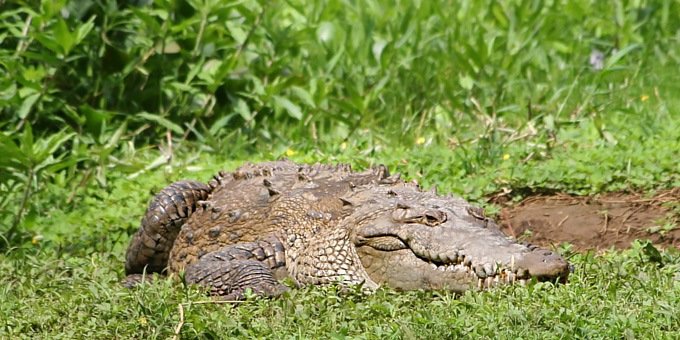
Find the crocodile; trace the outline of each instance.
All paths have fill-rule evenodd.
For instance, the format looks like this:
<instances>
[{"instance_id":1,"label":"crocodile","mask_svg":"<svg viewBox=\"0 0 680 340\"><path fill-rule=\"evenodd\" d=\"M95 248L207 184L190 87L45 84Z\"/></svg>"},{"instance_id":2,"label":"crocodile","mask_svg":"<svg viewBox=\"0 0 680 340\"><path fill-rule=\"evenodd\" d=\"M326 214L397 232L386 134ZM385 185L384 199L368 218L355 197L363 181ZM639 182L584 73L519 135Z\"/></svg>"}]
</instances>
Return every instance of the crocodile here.
<instances>
[{"instance_id":1,"label":"crocodile","mask_svg":"<svg viewBox=\"0 0 680 340\"><path fill-rule=\"evenodd\" d=\"M214 296L226 299L242 299L248 290L260 296L277 296L289 289L280 281L289 277L296 286L337 284L342 287L359 286L361 290L372 291L382 285L398 290L449 290L460 292L516 283L524 284L529 280L567 282L570 264L555 252L517 241L503 234L493 220L485 216L483 210L458 197L437 194L436 189L424 190L414 181L403 181L398 173L391 175L386 167L381 165L362 171L353 171L349 165L298 164L286 159L256 164L248 163L232 172L221 171L207 183L189 180L175 182L163 189L152 199L137 231L132 237L126 254L125 285L134 286L152 273L167 274L183 273L186 283L202 285Z\"/></svg>"}]
</instances>

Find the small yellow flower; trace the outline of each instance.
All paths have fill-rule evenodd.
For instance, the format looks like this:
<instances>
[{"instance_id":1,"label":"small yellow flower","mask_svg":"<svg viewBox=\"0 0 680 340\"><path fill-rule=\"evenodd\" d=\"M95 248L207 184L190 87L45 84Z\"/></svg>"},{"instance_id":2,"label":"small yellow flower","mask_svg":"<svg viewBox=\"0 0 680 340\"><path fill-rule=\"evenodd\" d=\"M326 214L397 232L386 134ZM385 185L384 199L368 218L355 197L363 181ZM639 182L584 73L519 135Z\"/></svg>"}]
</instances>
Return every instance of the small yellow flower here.
<instances>
[{"instance_id":1,"label":"small yellow flower","mask_svg":"<svg viewBox=\"0 0 680 340\"><path fill-rule=\"evenodd\" d=\"M510 155L508 154L504 154L502 157L503 160L508 160L510 159Z\"/></svg>"},{"instance_id":2,"label":"small yellow flower","mask_svg":"<svg viewBox=\"0 0 680 340\"><path fill-rule=\"evenodd\" d=\"M31 243L34 245L38 245L43 238L43 236L41 235L36 235L32 237Z\"/></svg>"},{"instance_id":3,"label":"small yellow flower","mask_svg":"<svg viewBox=\"0 0 680 340\"><path fill-rule=\"evenodd\" d=\"M294 150L290 148L288 148L285 153L287 155L285 156L291 157L295 155L296 153L297 155L297 151Z\"/></svg>"},{"instance_id":4,"label":"small yellow flower","mask_svg":"<svg viewBox=\"0 0 680 340\"><path fill-rule=\"evenodd\" d=\"M145 326L149 323L148 322L146 318L146 317L143 316L139 318L138 321L140 325Z\"/></svg>"},{"instance_id":5,"label":"small yellow flower","mask_svg":"<svg viewBox=\"0 0 680 340\"><path fill-rule=\"evenodd\" d=\"M425 143L425 138L423 137L419 137L418 139L417 137L416 143L417 145L421 145Z\"/></svg>"},{"instance_id":6,"label":"small yellow flower","mask_svg":"<svg viewBox=\"0 0 680 340\"><path fill-rule=\"evenodd\" d=\"M345 142L341 143L340 148L341 150L345 150L347 148L347 144L348 143Z\"/></svg>"},{"instance_id":7,"label":"small yellow flower","mask_svg":"<svg viewBox=\"0 0 680 340\"><path fill-rule=\"evenodd\" d=\"M641 95L640 100L643 102L647 101L649 99L649 95L648 95L644 94L646 95Z\"/></svg>"}]
</instances>

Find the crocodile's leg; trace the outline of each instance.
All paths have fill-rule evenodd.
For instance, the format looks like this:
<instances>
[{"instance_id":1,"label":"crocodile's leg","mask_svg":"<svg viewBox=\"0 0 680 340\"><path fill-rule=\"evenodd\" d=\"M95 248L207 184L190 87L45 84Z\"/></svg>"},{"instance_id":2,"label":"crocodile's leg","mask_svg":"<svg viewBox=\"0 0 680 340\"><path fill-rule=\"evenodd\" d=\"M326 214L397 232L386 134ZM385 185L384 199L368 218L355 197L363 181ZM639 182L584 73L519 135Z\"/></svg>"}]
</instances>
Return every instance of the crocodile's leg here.
<instances>
[{"instance_id":1,"label":"crocodile's leg","mask_svg":"<svg viewBox=\"0 0 680 340\"><path fill-rule=\"evenodd\" d=\"M185 282L199 284L209 289L211 295L227 300L242 300L247 289L251 289L253 293L263 296L275 297L289 289L277 281L277 277L285 276L285 248L278 238L271 236L254 242L229 245L219 250L206 254L195 263L188 266L185 271Z\"/></svg>"},{"instance_id":2,"label":"crocodile's leg","mask_svg":"<svg viewBox=\"0 0 680 340\"><path fill-rule=\"evenodd\" d=\"M125 272L128 276L123 283L127 286L133 286L140 281L144 273L159 273L164 271L167 265L169 253L176 238L182 226L190 215L196 210L198 202L207 198L211 191L211 187L203 183L195 181L178 181L161 190L152 200L141 222L141 227L134 235L126 254Z\"/></svg>"}]
</instances>

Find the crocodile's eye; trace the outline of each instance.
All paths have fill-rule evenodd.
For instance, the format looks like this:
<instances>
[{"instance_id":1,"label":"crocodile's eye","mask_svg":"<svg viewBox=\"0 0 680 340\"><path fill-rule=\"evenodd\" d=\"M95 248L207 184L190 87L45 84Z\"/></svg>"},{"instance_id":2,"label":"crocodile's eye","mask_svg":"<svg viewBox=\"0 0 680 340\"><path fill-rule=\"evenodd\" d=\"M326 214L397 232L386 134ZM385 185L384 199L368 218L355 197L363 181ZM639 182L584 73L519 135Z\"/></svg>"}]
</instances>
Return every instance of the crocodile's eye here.
<instances>
[{"instance_id":1,"label":"crocodile's eye","mask_svg":"<svg viewBox=\"0 0 680 340\"><path fill-rule=\"evenodd\" d=\"M481 220L486 220L487 218L485 215L484 211L482 208L470 206L466 209L468 213L469 214L475 218Z\"/></svg>"},{"instance_id":2,"label":"crocodile's eye","mask_svg":"<svg viewBox=\"0 0 680 340\"><path fill-rule=\"evenodd\" d=\"M475 219L483 222L485 228L488 227L489 223L489 219L485 214L483 209L478 207L474 207L470 206L466 210L470 216L471 216Z\"/></svg>"},{"instance_id":3,"label":"crocodile's eye","mask_svg":"<svg viewBox=\"0 0 680 340\"><path fill-rule=\"evenodd\" d=\"M425 224L432 226L438 225L445 222L447 220L447 216L445 212L438 210L433 209L429 209L424 212L424 216Z\"/></svg>"},{"instance_id":4,"label":"crocodile's eye","mask_svg":"<svg viewBox=\"0 0 680 340\"><path fill-rule=\"evenodd\" d=\"M447 217L446 213L440 210L436 209L421 207L412 207L403 203L397 203L396 208L392 214L392 218L395 222L402 223L415 223L424 224L430 226L436 226L446 221Z\"/></svg>"}]
</instances>

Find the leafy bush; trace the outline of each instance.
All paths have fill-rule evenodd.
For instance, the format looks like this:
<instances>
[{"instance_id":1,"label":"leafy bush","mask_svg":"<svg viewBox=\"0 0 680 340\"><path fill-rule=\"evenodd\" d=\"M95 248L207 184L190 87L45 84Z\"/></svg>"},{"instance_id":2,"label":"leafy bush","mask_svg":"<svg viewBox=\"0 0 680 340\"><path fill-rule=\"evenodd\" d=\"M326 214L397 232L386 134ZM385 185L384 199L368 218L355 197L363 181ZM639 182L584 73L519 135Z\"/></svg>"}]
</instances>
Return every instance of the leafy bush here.
<instances>
[{"instance_id":1,"label":"leafy bush","mask_svg":"<svg viewBox=\"0 0 680 340\"><path fill-rule=\"evenodd\" d=\"M132 1L59 0L55 1L2 1L0 17L0 148L7 156L0 162L0 221L14 232L22 216L34 208L29 196L57 178L74 191L94 178L104 188L111 168L132 174L168 163L177 147L219 152L247 151L294 141L335 144L355 138L360 130L370 129L376 138L396 144L410 144L426 136L441 144L480 142L488 146L477 151L480 163L499 152L493 147L505 136L503 131L537 129L548 145L560 129L585 119L595 119L602 138L612 138L605 112L622 107L632 112L622 94L649 71L676 67L680 57L677 41L680 22L673 14L680 10L678 1L620 1L613 5L592 0L566 1L415 1L277 1L251 0L228 2L218 0ZM587 60L598 49L605 57L601 72L593 71ZM161 145L163 149L159 157L140 157L137 151ZM392 131L402 131L406 138L395 138ZM655 60L649 66L642 60Z\"/></svg>"}]
</instances>

